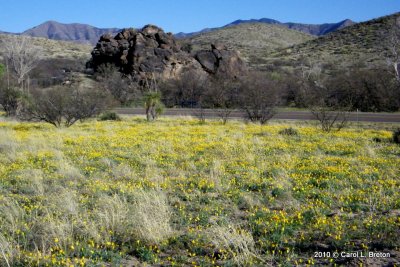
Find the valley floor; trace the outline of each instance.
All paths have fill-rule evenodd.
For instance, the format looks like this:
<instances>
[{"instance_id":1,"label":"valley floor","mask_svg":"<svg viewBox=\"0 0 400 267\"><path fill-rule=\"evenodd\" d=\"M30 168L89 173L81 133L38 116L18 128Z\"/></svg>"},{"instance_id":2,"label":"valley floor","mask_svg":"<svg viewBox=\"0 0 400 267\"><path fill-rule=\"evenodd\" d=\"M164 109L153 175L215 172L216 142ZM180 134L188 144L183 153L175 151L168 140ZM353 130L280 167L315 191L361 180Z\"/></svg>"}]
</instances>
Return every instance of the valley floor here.
<instances>
[{"instance_id":1,"label":"valley floor","mask_svg":"<svg viewBox=\"0 0 400 267\"><path fill-rule=\"evenodd\" d=\"M167 118L151 123L137 117L128 117L119 122L103 122L91 121L78 124L66 129L58 129L47 124L0 121L0 266L138 266L147 264L158 266L243 266L343 264L400 263L400 146L391 142L391 131L369 127L350 127L338 132L324 133L312 123L276 122L263 126L232 121L224 125L217 121L209 121L203 124L188 118L171 119ZM333 253L350 252L354 251L390 253L391 258L363 258L333 257ZM290 127L295 130L281 131Z\"/></svg>"}]
</instances>

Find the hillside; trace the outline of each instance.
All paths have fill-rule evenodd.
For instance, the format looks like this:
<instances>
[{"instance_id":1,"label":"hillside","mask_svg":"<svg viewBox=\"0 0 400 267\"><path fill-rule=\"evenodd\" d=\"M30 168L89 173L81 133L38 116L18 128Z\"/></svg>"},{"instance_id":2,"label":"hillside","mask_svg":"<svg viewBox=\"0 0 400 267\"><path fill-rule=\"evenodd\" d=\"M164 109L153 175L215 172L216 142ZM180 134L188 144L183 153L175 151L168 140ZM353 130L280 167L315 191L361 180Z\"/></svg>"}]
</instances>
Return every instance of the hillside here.
<instances>
[{"instance_id":1,"label":"hillside","mask_svg":"<svg viewBox=\"0 0 400 267\"><path fill-rule=\"evenodd\" d=\"M37 46L41 47L43 50L43 57L46 59L70 59L87 60L90 58L90 54L92 47L91 45L78 44L76 43L63 41L49 40L51 39L32 37L27 37L32 39L32 43ZM0 44L3 39L6 43L8 38L9 39L11 35L0 34ZM0 47L0 57L3 53L5 49L2 44Z\"/></svg>"},{"instance_id":2,"label":"hillside","mask_svg":"<svg viewBox=\"0 0 400 267\"><path fill-rule=\"evenodd\" d=\"M260 23L274 25L280 25L290 29L317 36L321 36L340 29L356 24L351 20L347 19L336 23L312 24L294 23L291 22L285 23L272 19L266 18L261 19L237 20L232 22L222 27L212 28L206 28L202 30L194 32L188 33L178 32L180 33L175 34L175 37L183 39L184 38L188 38L196 36L200 34L232 26L243 24L249 24Z\"/></svg>"},{"instance_id":3,"label":"hillside","mask_svg":"<svg viewBox=\"0 0 400 267\"><path fill-rule=\"evenodd\" d=\"M286 66L293 66L301 57L306 58L313 62L319 62L336 67L343 67L357 64L361 66L372 67L372 66L386 64L384 56L388 53L387 48L387 44L390 38L391 31L396 20L400 21L400 12L392 15L379 18L347 27L343 29L315 39L299 44L295 45L289 49L278 49L272 53L268 57L264 58L264 63Z\"/></svg>"},{"instance_id":4,"label":"hillside","mask_svg":"<svg viewBox=\"0 0 400 267\"><path fill-rule=\"evenodd\" d=\"M282 26L259 23L245 23L224 28L204 33L184 40L193 45L193 49L196 50L208 48L210 43L223 43L229 48L240 51L245 60L249 63L250 66L256 66L260 64L259 60L263 58L274 50L274 49L287 47L305 42L313 39L313 36L296 31L288 29Z\"/></svg>"},{"instance_id":5,"label":"hillside","mask_svg":"<svg viewBox=\"0 0 400 267\"><path fill-rule=\"evenodd\" d=\"M79 43L95 45L98 40L100 36L106 33L110 33L114 34L121 30L116 28L103 28L105 29L95 27L85 24L80 24L76 23L70 24L65 24L54 21L48 21L35 27L27 30L22 33L24 35L28 35L34 37L42 37L55 40L73 41Z\"/></svg>"},{"instance_id":6,"label":"hillside","mask_svg":"<svg viewBox=\"0 0 400 267\"><path fill-rule=\"evenodd\" d=\"M356 23L348 19L341 21L337 23L312 24L294 23L291 22L287 23L283 23L276 20L266 18L262 18L257 20L256 19L246 20L237 20L225 26L237 25L247 23L263 23L267 24L280 25L285 27L312 35L321 36L340 29L350 26Z\"/></svg>"}]
</instances>

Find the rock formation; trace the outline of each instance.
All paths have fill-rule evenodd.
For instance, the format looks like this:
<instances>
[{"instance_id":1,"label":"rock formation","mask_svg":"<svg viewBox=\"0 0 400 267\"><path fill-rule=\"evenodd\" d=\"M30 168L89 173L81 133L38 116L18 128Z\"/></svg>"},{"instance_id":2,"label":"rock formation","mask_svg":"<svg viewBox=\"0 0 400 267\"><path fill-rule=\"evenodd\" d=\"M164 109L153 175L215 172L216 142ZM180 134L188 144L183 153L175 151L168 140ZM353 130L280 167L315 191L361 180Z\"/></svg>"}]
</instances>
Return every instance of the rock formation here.
<instances>
[{"instance_id":1,"label":"rock formation","mask_svg":"<svg viewBox=\"0 0 400 267\"><path fill-rule=\"evenodd\" d=\"M211 50L202 50L194 54L190 54L182 49L171 33L166 33L158 27L153 25L147 25L142 30L128 29L124 29L114 37L109 34L103 35L92 52L92 58L88 63L88 67L95 70L102 64L108 63L115 64L123 72L127 74L133 75L139 79L148 77L154 73L158 73L163 79L178 78L180 74L187 70L193 71L203 75L221 73L230 76L236 76L245 70L245 66L237 51L229 51L224 45L211 45Z\"/></svg>"}]
</instances>

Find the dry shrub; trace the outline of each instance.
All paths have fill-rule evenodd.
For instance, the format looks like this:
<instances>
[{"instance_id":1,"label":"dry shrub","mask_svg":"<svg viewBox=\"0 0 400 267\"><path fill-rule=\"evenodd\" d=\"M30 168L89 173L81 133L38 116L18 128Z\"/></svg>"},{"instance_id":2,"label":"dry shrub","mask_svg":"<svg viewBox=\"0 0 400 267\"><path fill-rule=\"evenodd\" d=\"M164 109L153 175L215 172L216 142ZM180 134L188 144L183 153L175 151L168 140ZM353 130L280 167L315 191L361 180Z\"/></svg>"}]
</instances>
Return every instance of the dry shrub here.
<instances>
[{"instance_id":1,"label":"dry shrub","mask_svg":"<svg viewBox=\"0 0 400 267\"><path fill-rule=\"evenodd\" d=\"M258 257L255 250L255 243L251 233L248 232L233 225L223 226L216 225L211 227L208 231L208 235L214 246L221 251L225 251L228 257L234 261L236 265L240 266L244 266L251 265L253 259Z\"/></svg>"},{"instance_id":2,"label":"dry shrub","mask_svg":"<svg viewBox=\"0 0 400 267\"><path fill-rule=\"evenodd\" d=\"M26 217L26 213L18 204L7 198L2 198L4 199L0 199L0 266L13 266L14 258L19 254L18 247L15 245L18 238L17 234L19 229L22 229L22 225Z\"/></svg>"},{"instance_id":3,"label":"dry shrub","mask_svg":"<svg viewBox=\"0 0 400 267\"><path fill-rule=\"evenodd\" d=\"M29 235L27 238L28 243L27 244L30 249L34 248L36 250L40 251L45 254L49 252L50 248L56 245L66 248L70 241L73 240L74 226L69 220L66 220L51 214L45 214L47 215L39 218L41 219L34 220L31 227Z\"/></svg>"},{"instance_id":4,"label":"dry shrub","mask_svg":"<svg viewBox=\"0 0 400 267\"><path fill-rule=\"evenodd\" d=\"M1 129L0 132L0 155L2 155L1 159L0 157L0 162L2 162L6 160L6 162L13 161L16 159L16 154L18 146L17 142L15 140L15 135L14 131L5 130Z\"/></svg>"},{"instance_id":5,"label":"dry shrub","mask_svg":"<svg viewBox=\"0 0 400 267\"><path fill-rule=\"evenodd\" d=\"M14 251L11 244L10 244L2 234L0 234L0 266L5 266L10 267L13 261Z\"/></svg>"},{"instance_id":6,"label":"dry shrub","mask_svg":"<svg viewBox=\"0 0 400 267\"><path fill-rule=\"evenodd\" d=\"M94 219L98 225L98 229L104 229L108 234L111 230L121 242L130 242L139 239L146 243L153 244L157 244L172 235L173 231L170 224L171 211L166 198L165 194L161 191L154 190L150 191L144 191L140 190L132 193L125 198L117 195L111 196L101 196L96 205L96 209L93 211L94 215Z\"/></svg>"},{"instance_id":7,"label":"dry shrub","mask_svg":"<svg viewBox=\"0 0 400 267\"><path fill-rule=\"evenodd\" d=\"M131 233L128 225L129 217L129 205L126 200L117 195L112 196L101 196L97 203L97 207L94 211L95 215L94 219L99 228L106 230L103 236L106 235L107 236L110 231L116 235L122 241L129 241Z\"/></svg>"},{"instance_id":8,"label":"dry shrub","mask_svg":"<svg viewBox=\"0 0 400 267\"><path fill-rule=\"evenodd\" d=\"M40 196L44 194L45 188L43 181L43 173L41 170L33 169L25 169L18 173L20 186L19 191L21 193L23 193L36 196Z\"/></svg>"},{"instance_id":9,"label":"dry shrub","mask_svg":"<svg viewBox=\"0 0 400 267\"><path fill-rule=\"evenodd\" d=\"M131 221L132 227L135 231L136 235L142 240L149 243L159 243L173 234L173 230L170 223L171 211L167 201L166 195L161 191L154 190L152 191L140 191L135 194L131 212Z\"/></svg>"}]
</instances>

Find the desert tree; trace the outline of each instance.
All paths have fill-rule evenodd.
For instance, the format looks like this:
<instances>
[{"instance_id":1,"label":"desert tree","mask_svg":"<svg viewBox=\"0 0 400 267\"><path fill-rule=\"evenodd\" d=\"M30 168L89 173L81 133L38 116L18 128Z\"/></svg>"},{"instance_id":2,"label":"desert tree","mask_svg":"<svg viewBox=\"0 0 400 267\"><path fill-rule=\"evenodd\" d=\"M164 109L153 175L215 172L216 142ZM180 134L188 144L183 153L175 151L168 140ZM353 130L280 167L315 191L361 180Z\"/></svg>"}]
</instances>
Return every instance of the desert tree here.
<instances>
[{"instance_id":1,"label":"desert tree","mask_svg":"<svg viewBox=\"0 0 400 267\"><path fill-rule=\"evenodd\" d=\"M6 39L2 39L2 44L5 49L5 57L6 61L7 71L12 70L16 76L18 86L23 90L26 85L26 80L29 79L29 74L33 69L39 63L42 53L41 49L37 46L33 44L31 38L24 36L17 36L10 35Z\"/></svg>"},{"instance_id":2,"label":"desert tree","mask_svg":"<svg viewBox=\"0 0 400 267\"><path fill-rule=\"evenodd\" d=\"M342 129L347 123L349 116L349 112L351 109L351 105L349 101L339 100L335 91L326 86L326 78L323 74L322 69L320 65L311 65L302 70L303 74L301 84L304 88L306 105L310 110L315 119L320 123L322 130L328 132L335 128L338 130Z\"/></svg>"},{"instance_id":3,"label":"desert tree","mask_svg":"<svg viewBox=\"0 0 400 267\"><path fill-rule=\"evenodd\" d=\"M389 38L387 47L389 51L389 53L387 57L386 57L388 64L392 66L393 68L395 77L398 83L400 83L400 17L397 17L394 22L392 27L389 33Z\"/></svg>"},{"instance_id":4,"label":"desert tree","mask_svg":"<svg viewBox=\"0 0 400 267\"><path fill-rule=\"evenodd\" d=\"M18 106L19 100L22 94L20 90L19 90L14 87L9 86L8 83L5 78L6 69L4 65L0 63L0 104L3 108L6 113L7 116L14 116L16 112Z\"/></svg>"},{"instance_id":5,"label":"desert tree","mask_svg":"<svg viewBox=\"0 0 400 267\"><path fill-rule=\"evenodd\" d=\"M358 110L366 112L391 112L399 110L400 106L400 86L393 77L393 73L391 68L381 66L383 67L372 69L361 69L357 68L344 70L340 73L336 73L329 79L327 79L326 85L329 89L334 97L341 103L347 103L354 110L358 109Z\"/></svg>"},{"instance_id":6,"label":"desert tree","mask_svg":"<svg viewBox=\"0 0 400 267\"><path fill-rule=\"evenodd\" d=\"M204 94L208 83L208 80L206 76L194 70L184 70L179 76L164 82L163 84L160 84L160 90L162 91L164 103L169 107L177 106L189 108L197 108L201 106L203 101Z\"/></svg>"},{"instance_id":7,"label":"desert tree","mask_svg":"<svg viewBox=\"0 0 400 267\"><path fill-rule=\"evenodd\" d=\"M161 100L162 96L158 86L158 81L155 73L150 73L148 78L147 76L142 82L143 92L143 99L146 116L147 121L152 121L157 119L162 113L164 109L164 106Z\"/></svg>"},{"instance_id":8,"label":"desert tree","mask_svg":"<svg viewBox=\"0 0 400 267\"><path fill-rule=\"evenodd\" d=\"M66 126L64 127L69 127L78 121L82 121L89 118L96 116L102 112L108 107L110 103L108 94L102 90L88 89L83 89L72 86L57 86L44 89L34 89L24 98L18 111L18 116L21 120L32 121L41 121L49 123L57 127Z\"/></svg>"},{"instance_id":9,"label":"desert tree","mask_svg":"<svg viewBox=\"0 0 400 267\"><path fill-rule=\"evenodd\" d=\"M276 106L279 102L279 98L278 91L279 91L278 84L274 81L265 76L266 74L259 72L251 72L241 79L239 88L240 92L240 106L245 112L247 119L253 122L258 122L264 124L273 117L276 113Z\"/></svg>"},{"instance_id":10,"label":"desert tree","mask_svg":"<svg viewBox=\"0 0 400 267\"><path fill-rule=\"evenodd\" d=\"M128 105L137 98L138 98L139 86L137 81L135 81L134 77L129 77L120 72L117 67L111 64L103 64L98 67L96 74L96 80L100 81L100 86L105 90L109 91L112 96L123 106L127 106Z\"/></svg>"},{"instance_id":11,"label":"desert tree","mask_svg":"<svg viewBox=\"0 0 400 267\"><path fill-rule=\"evenodd\" d=\"M232 79L228 77L220 76L216 76L211 79L208 88L206 92L206 101L208 102L209 106L213 108L221 119L225 125L230 116L233 110L239 106L239 98L240 94L239 89L239 81L236 79Z\"/></svg>"},{"instance_id":12,"label":"desert tree","mask_svg":"<svg viewBox=\"0 0 400 267\"><path fill-rule=\"evenodd\" d=\"M14 87L9 87L5 85L3 81L1 81L0 84L0 104L3 108L7 116L12 116L16 115L17 110L19 103L21 95L22 97L22 92L18 89Z\"/></svg>"},{"instance_id":13,"label":"desert tree","mask_svg":"<svg viewBox=\"0 0 400 267\"><path fill-rule=\"evenodd\" d=\"M161 91L162 91L163 101L169 107L179 106L186 108L197 108L193 113L194 116L198 118L201 123L205 121L205 109L208 104L206 100L206 92L208 89L209 84L209 80L206 74L203 74L195 70L191 70L185 69L179 76L164 82L160 87Z\"/></svg>"}]
</instances>

